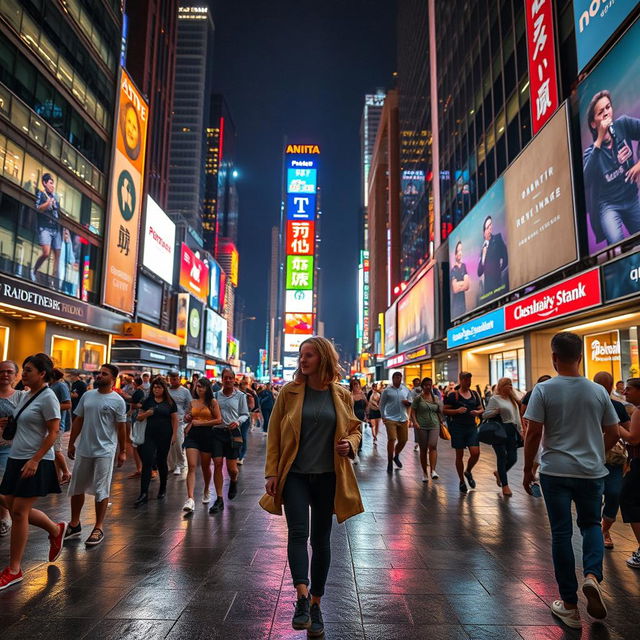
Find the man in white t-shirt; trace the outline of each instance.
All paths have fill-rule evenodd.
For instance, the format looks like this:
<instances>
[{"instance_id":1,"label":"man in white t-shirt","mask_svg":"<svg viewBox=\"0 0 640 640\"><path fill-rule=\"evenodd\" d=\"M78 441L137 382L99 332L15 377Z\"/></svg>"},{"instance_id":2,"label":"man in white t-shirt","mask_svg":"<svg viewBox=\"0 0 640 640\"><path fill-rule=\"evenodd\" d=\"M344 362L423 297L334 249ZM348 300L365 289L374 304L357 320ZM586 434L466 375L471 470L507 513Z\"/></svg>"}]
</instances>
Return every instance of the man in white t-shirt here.
<instances>
[{"instance_id":1,"label":"man in white t-shirt","mask_svg":"<svg viewBox=\"0 0 640 640\"><path fill-rule=\"evenodd\" d=\"M103 364L96 378L96 388L85 393L80 399L75 411L67 456L75 462L68 493L71 497L71 520L68 525L65 539L79 538L81 534L80 516L86 493L95 496L96 522L91 534L85 543L88 547L100 544L104 538L104 521L108 505L115 455L118 448L117 466L121 467L127 458L125 445L127 413L126 403L122 397L113 390L119 372L116 366L109 364Z\"/></svg>"},{"instance_id":2,"label":"man in white t-shirt","mask_svg":"<svg viewBox=\"0 0 640 640\"><path fill-rule=\"evenodd\" d=\"M551 611L569 627L580 628L581 622L578 610L578 586L572 540L572 502L575 507L583 544L583 571L585 579L581 588L587 600L587 611L592 618L603 619L607 613L599 585L603 578L604 545L601 527L601 514L604 478L608 473L605 463L605 451L613 447L619 438L618 416L605 389L580 374L583 345L581 337L573 333L562 332L555 335L551 342L553 365L559 376L535 385L524 416L529 421L525 444L524 489L531 494L534 482L533 465L541 439L540 480L552 533L552 557L561 599L552 602Z\"/></svg>"},{"instance_id":3,"label":"man in white t-shirt","mask_svg":"<svg viewBox=\"0 0 640 640\"><path fill-rule=\"evenodd\" d=\"M180 475L187 468L187 463L183 447L184 439L184 417L186 413L190 412L192 396L188 389L181 385L181 380L179 371L175 370L168 371L169 393L176 404L178 417L178 429L175 442L171 446L168 458L168 468L173 471L174 475Z\"/></svg>"}]
</instances>

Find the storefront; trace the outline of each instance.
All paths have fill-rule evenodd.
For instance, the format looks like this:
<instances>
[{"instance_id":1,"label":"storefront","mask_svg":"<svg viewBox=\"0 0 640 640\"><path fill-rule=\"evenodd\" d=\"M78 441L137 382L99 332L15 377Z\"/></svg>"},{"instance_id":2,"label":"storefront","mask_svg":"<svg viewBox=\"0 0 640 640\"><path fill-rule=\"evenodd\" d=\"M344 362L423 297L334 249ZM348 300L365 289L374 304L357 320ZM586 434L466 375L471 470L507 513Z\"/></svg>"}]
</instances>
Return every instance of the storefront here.
<instances>
[{"instance_id":1,"label":"storefront","mask_svg":"<svg viewBox=\"0 0 640 640\"><path fill-rule=\"evenodd\" d=\"M169 369L179 368L181 363L180 348L181 341L179 337L173 334L143 323L124 323L122 331L122 335L115 337L112 352L112 358L114 363L127 373L140 373L148 370L152 375L166 374Z\"/></svg>"},{"instance_id":2,"label":"storefront","mask_svg":"<svg viewBox=\"0 0 640 640\"><path fill-rule=\"evenodd\" d=\"M527 388L525 346L523 337L513 340L503 340L472 348L462 351L461 358L461 370L467 371L473 374L473 386L479 386L482 392L487 385L494 386L502 376L512 378L514 388L524 392Z\"/></svg>"}]
</instances>

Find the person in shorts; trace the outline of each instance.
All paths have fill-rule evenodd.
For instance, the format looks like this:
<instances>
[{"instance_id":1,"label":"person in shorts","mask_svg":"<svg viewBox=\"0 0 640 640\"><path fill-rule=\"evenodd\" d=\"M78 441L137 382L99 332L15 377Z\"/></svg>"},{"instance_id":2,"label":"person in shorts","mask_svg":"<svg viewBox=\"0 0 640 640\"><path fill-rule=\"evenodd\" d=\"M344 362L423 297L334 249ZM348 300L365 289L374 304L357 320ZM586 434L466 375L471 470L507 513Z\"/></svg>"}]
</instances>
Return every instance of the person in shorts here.
<instances>
[{"instance_id":1,"label":"person in shorts","mask_svg":"<svg viewBox=\"0 0 640 640\"><path fill-rule=\"evenodd\" d=\"M74 470L70 483L68 493L71 498L71 518L67 528L66 539L80 538L81 534L80 517L86 494L94 495L96 520L93 530L85 542L88 547L100 544L104 538L104 521L108 506L115 454L118 448L117 464L120 468L126 460L126 438L127 412L125 400L113 389L119 373L117 366L109 364L103 364L96 379L96 388L83 394L76 408L68 449L68 457L75 461Z\"/></svg>"},{"instance_id":2,"label":"person in shorts","mask_svg":"<svg viewBox=\"0 0 640 640\"><path fill-rule=\"evenodd\" d=\"M465 478L471 488L476 488L476 483L471 471L479 459L480 451L478 435L477 418L483 414L482 404L479 394L471 389L472 373L463 371L459 375L459 388L449 393L444 400L444 414L449 417L449 428L451 436L451 445L456 451L456 457L455 464L459 479L459 491L465 494L468 490ZM464 451L468 447L470 455L465 470L464 463Z\"/></svg>"},{"instance_id":3,"label":"person in shorts","mask_svg":"<svg viewBox=\"0 0 640 640\"><path fill-rule=\"evenodd\" d=\"M59 197L55 192L55 183L51 173L44 173L42 177L43 190L38 190L36 195L35 208L39 212L37 233L41 254L37 259L30 271L31 280L35 282L38 271L44 262L48 260L53 250L54 264L53 273L57 274L62 244L62 234L59 222L59 214L60 206Z\"/></svg>"},{"instance_id":4,"label":"person in shorts","mask_svg":"<svg viewBox=\"0 0 640 640\"><path fill-rule=\"evenodd\" d=\"M65 522L55 523L44 513L33 508L38 498L61 492L55 467L53 446L60 426L60 404L48 385L53 376L53 363L47 354L39 353L25 359L23 363L22 382L30 391L22 396L12 417L17 423L17 430L12 440L6 469L0 487L0 502L11 512L12 528L9 565L0 573L0 591L23 580L22 561L28 537L30 521L48 533L50 544L48 562L55 562L61 553L67 526ZM3 432L7 425L8 418L1 418L0 423Z\"/></svg>"},{"instance_id":5,"label":"person in shorts","mask_svg":"<svg viewBox=\"0 0 640 640\"><path fill-rule=\"evenodd\" d=\"M191 404L192 396L188 389L181 384L180 371L173 369L168 372L169 393L176 405L178 417L178 426L177 437L175 441L171 446L168 459L169 470L175 475L181 475L183 471L187 468L187 461L183 446L185 438L185 414L191 409Z\"/></svg>"},{"instance_id":6,"label":"person in shorts","mask_svg":"<svg viewBox=\"0 0 640 640\"><path fill-rule=\"evenodd\" d=\"M383 390L379 404L381 413L387 432L387 473L393 473L393 462L399 469L403 466L400 460L399 455L408 441L408 409L411 405L412 393L402 382L402 373L396 371L392 376L392 384Z\"/></svg>"},{"instance_id":7,"label":"person in shorts","mask_svg":"<svg viewBox=\"0 0 640 640\"><path fill-rule=\"evenodd\" d=\"M64 378L64 371L56 366L53 371L53 379L50 385L51 389L57 397L60 404L61 418L60 428L54 446L55 464L60 484L63 485L68 483L71 477L71 473L68 467L66 459L63 452L63 439L64 433L70 429L72 401L69 387Z\"/></svg>"}]
</instances>

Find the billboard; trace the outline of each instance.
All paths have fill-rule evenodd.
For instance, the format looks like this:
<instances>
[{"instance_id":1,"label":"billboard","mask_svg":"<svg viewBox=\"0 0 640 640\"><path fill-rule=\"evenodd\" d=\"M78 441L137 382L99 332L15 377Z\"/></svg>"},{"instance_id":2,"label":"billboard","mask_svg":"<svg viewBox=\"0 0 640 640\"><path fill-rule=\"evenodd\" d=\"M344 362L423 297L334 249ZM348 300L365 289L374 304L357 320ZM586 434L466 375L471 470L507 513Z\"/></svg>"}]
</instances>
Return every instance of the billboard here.
<instances>
[{"instance_id":1,"label":"billboard","mask_svg":"<svg viewBox=\"0 0 640 640\"><path fill-rule=\"evenodd\" d=\"M209 306L216 311L222 311L221 304L222 267L215 260L211 259L209 262Z\"/></svg>"},{"instance_id":2,"label":"billboard","mask_svg":"<svg viewBox=\"0 0 640 640\"><path fill-rule=\"evenodd\" d=\"M640 232L640 207L638 181L640 177L640 169L637 165L640 134L640 45L640 21L637 21L627 32L578 87L579 117L582 147L589 253L594 254L615 245Z\"/></svg>"},{"instance_id":3,"label":"billboard","mask_svg":"<svg viewBox=\"0 0 640 640\"><path fill-rule=\"evenodd\" d=\"M564 104L542 130L527 146L449 236L451 320L456 319L512 291L520 288L575 261L578 256L575 224L574 201L568 126L568 106ZM563 238L563 242L556 242L557 238Z\"/></svg>"},{"instance_id":4,"label":"billboard","mask_svg":"<svg viewBox=\"0 0 640 640\"><path fill-rule=\"evenodd\" d=\"M205 353L219 360L226 360L227 334L227 323L226 319L210 309L206 309Z\"/></svg>"},{"instance_id":5,"label":"billboard","mask_svg":"<svg viewBox=\"0 0 640 640\"><path fill-rule=\"evenodd\" d=\"M313 313L313 292L308 290L295 290L291 291L287 290L285 293L285 308L287 312L298 313Z\"/></svg>"},{"instance_id":6,"label":"billboard","mask_svg":"<svg viewBox=\"0 0 640 640\"><path fill-rule=\"evenodd\" d=\"M310 194L301 195L295 194L287 194L286 209L286 214L287 220L306 220L311 221L315 219L316 213L316 194Z\"/></svg>"},{"instance_id":7,"label":"billboard","mask_svg":"<svg viewBox=\"0 0 640 640\"><path fill-rule=\"evenodd\" d=\"M397 353L396 346L396 302L385 312L384 329L384 354L386 358Z\"/></svg>"},{"instance_id":8,"label":"billboard","mask_svg":"<svg viewBox=\"0 0 640 640\"><path fill-rule=\"evenodd\" d=\"M288 290L313 290L314 261L313 256L298 256L288 255L286 265L286 284L285 288Z\"/></svg>"},{"instance_id":9,"label":"billboard","mask_svg":"<svg viewBox=\"0 0 640 640\"><path fill-rule=\"evenodd\" d=\"M185 293L178 293L177 296L176 321L176 335L179 337L181 344L186 344L187 338L188 313L189 309L189 294Z\"/></svg>"},{"instance_id":10,"label":"billboard","mask_svg":"<svg viewBox=\"0 0 640 640\"><path fill-rule=\"evenodd\" d=\"M202 337L204 324L203 311L204 307L202 303L191 295L189 302L189 305L187 327L187 346L199 350L202 348Z\"/></svg>"},{"instance_id":11,"label":"billboard","mask_svg":"<svg viewBox=\"0 0 640 640\"><path fill-rule=\"evenodd\" d=\"M620 333L617 329L611 331L588 335L584 337L584 352L585 374L587 378L592 379L595 374L602 371L610 373L615 381L622 379L622 371L621 348Z\"/></svg>"},{"instance_id":12,"label":"billboard","mask_svg":"<svg viewBox=\"0 0 640 640\"><path fill-rule=\"evenodd\" d=\"M239 281L239 253L234 243L232 242L225 242L220 244L219 251L220 255L228 255L230 258L229 271L228 276L233 286L237 288Z\"/></svg>"},{"instance_id":13,"label":"billboard","mask_svg":"<svg viewBox=\"0 0 640 640\"><path fill-rule=\"evenodd\" d=\"M187 290L193 295L203 302L206 302L209 292L209 271L207 263L199 258L184 242L181 246L180 277L180 286Z\"/></svg>"},{"instance_id":14,"label":"billboard","mask_svg":"<svg viewBox=\"0 0 640 640\"><path fill-rule=\"evenodd\" d=\"M285 333L293 335L295 334L300 335L310 335L313 333L314 319L314 313L291 313L287 312L285 315Z\"/></svg>"},{"instance_id":15,"label":"billboard","mask_svg":"<svg viewBox=\"0 0 640 640\"><path fill-rule=\"evenodd\" d=\"M317 185L317 169L305 169L287 168L287 193L292 194L315 194Z\"/></svg>"},{"instance_id":16,"label":"billboard","mask_svg":"<svg viewBox=\"0 0 640 640\"><path fill-rule=\"evenodd\" d=\"M613 2L609 0L573 0L573 5L578 65L578 70L581 71L591 60L618 28L635 7L635 3L631 1L618 0Z\"/></svg>"},{"instance_id":17,"label":"billboard","mask_svg":"<svg viewBox=\"0 0 640 640\"><path fill-rule=\"evenodd\" d=\"M311 221L287 221L286 226L286 251L287 255L313 255L315 252L315 223Z\"/></svg>"},{"instance_id":18,"label":"billboard","mask_svg":"<svg viewBox=\"0 0 640 640\"><path fill-rule=\"evenodd\" d=\"M142 202L143 180L148 120L148 105L125 70L120 68L120 87L114 133L116 140L114 151L109 191L108 220L105 238L104 281L102 300L105 305L132 315L134 310L135 288L135 275L137 271L138 242Z\"/></svg>"},{"instance_id":19,"label":"billboard","mask_svg":"<svg viewBox=\"0 0 640 640\"><path fill-rule=\"evenodd\" d=\"M636 252L606 264L602 267L604 287L604 294L605 302L610 302L616 300L639 295L640 293L640 250Z\"/></svg>"},{"instance_id":20,"label":"billboard","mask_svg":"<svg viewBox=\"0 0 640 640\"><path fill-rule=\"evenodd\" d=\"M298 352L301 344L308 336L300 334L285 334L284 339L284 352Z\"/></svg>"},{"instance_id":21,"label":"billboard","mask_svg":"<svg viewBox=\"0 0 640 640\"><path fill-rule=\"evenodd\" d=\"M175 246L176 226L151 197L147 195L146 208L143 259L143 265L170 285L173 285L175 254Z\"/></svg>"},{"instance_id":22,"label":"billboard","mask_svg":"<svg viewBox=\"0 0 640 640\"><path fill-rule=\"evenodd\" d=\"M420 278L416 283L397 303L397 352L401 353L433 341L435 328L434 323L435 318L434 307L434 270L430 269L427 273Z\"/></svg>"},{"instance_id":23,"label":"billboard","mask_svg":"<svg viewBox=\"0 0 640 640\"><path fill-rule=\"evenodd\" d=\"M138 279L137 288L137 303L136 310L138 317L142 318L154 323L159 323L162 312L163 290L163 286L159 284L142 274L140 274Z\"/></svg>"}]
</instances>

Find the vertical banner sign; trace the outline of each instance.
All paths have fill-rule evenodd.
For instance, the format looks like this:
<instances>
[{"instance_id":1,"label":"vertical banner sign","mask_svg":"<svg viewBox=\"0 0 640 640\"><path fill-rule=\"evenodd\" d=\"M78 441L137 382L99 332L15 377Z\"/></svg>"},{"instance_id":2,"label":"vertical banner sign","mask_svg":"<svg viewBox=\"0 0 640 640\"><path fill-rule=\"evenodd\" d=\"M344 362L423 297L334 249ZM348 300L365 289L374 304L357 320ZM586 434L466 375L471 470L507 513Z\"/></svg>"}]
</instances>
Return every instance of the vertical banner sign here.
<instances>
[{"instance_id":1,"label":"vertical banner sign","mask_svg":"<svg viewBox=\"0 0 640 640\"><path fill-rule=\"evenodd\" d=\"M555 111L559 105L553 14L553 5L552 0L526 0L526 17L530 90L531 113L532 117L532 130L534 135L542 127Z\"/></svg>"},{"instance_id":2,"label":"vertical banner sign","mask_svg":"<svg viewBox=\"0 0 640 640\"><path fill-rule=\"evenodd\" d=\"M109 192L108 221L105 246L103 304L129 314L134 312L135 278L137 270L138 242L142 203L143 179L148 119L148 106L125 70L121 67L119 96L115 124L115 141Z\"/></svg>"}]
</instances>

